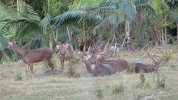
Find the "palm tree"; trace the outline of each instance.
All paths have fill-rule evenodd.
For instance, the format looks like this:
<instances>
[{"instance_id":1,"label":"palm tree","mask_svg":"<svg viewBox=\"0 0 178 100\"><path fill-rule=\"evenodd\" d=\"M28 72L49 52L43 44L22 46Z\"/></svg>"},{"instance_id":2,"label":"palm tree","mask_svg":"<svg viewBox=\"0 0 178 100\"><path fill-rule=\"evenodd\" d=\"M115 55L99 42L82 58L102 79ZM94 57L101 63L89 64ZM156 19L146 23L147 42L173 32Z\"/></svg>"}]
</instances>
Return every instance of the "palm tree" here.
<instances>
[{"instance_id":1,"label":"palm tree","mask_svg":"<svg viewBox=\"0 0 178 100\"><path fill-rule=\"evenodd\" d=\"M145 33L144 36L144 37L147 36L147 40L150 41L149 39L150 37L148 33L150 33L152 39L154 43L163 42L160 36L166 36L167 17L167 14L169 10L169 8L164 1L152 0L135 0L135 2L134 2L136 6L137 12L137 22L138 30L140 30L136 33ZM138 34L138 36L142 36L142 34ZM141 39L144 40L146 39Z\"/></svg>"},{"instance_id":2,"label":"palm tree","mask_svg":"<svg viewBox=\"0 0 178 100\"><path fill-rule=\"evenodd\" d=\"M76 27L75 26L81 22L84 18L86 22L88 19L88 21L97 23L98 21L96 20L100 20L100 17L98 16L92 15L90 14L86 11L79 10L71 11L67 11L63 13L60 12L56 13L57 11L54 11L52 10L51 5L50 7L51 2L47 2L48 7L44 7L48 10L45 11L46 13L45 17L41 20L40 24L44 33L48 34L50 37L50 47L54 47L55 42L57 43L58 42L58 38L60 34L66 33L66 28L67 24L70 28L71 25L70 24L72 24L73 27L78 28ZM55 12L51 14L51 10L53 12ZM54 9L54 6L53 9L55 10L57 9ZM74 24L71 23L76 23ZM70 9L72 9L71 7Z\"/></svg>"},{"instance_id":3,"label":"palm tree","mask_svg":"<svg viewBox=\"0 0 178 100\"><path fill-rule=\"evenodd\" d=\"M169 15L169 16L171 20L170 19L171 23L177 22L176 23L176 25L175 25L177 28L177 44L178 42L178 1L176 0L167 0L165 1L170 8L171 9Z\"/></svg>"},{"instance_id":4,"label":"palm tree","mask_svg":"<svg viewBox=\"0 0 178 100\"><path fill-rule=\"evenodd\" d=\"M4 19L0 21L6 24L4 24L2 29L6 34L9 30L13 30L11 34L11 36L17 40L18 40L18 43L28 43L25 45L31 47L32 44L44 37L41 33L43 33L42 32L39 25L40 19L39 15L34 11L32 7L28 5L24 2L19 0L16 5L12 6L15 8L10 8L11 12L16 12L18 13L13 13L13 17L7 17Z\"/></svg>"},{"instance_id":5,"label":"palm tree","mask_svg":"<svg viewBox=\"0 0 178 100\"><path fill-rule=\"evenodd\" d=\"M128 0L114 1L116 0L107 0L91 5L85 5L83 8L83 9L91 13L97 14L101 16L102 19L100 24L97 25L93 30L94 35L103 35L105 33L110 32L115 34L116 32L117 34L117 30L121 23L125 22L125 41L126 39L129 44L130 40L130 29L129 25L130 21L134 20L136 14L136 10L135 6L132 1Z\"/></svg>"}]
</instances>

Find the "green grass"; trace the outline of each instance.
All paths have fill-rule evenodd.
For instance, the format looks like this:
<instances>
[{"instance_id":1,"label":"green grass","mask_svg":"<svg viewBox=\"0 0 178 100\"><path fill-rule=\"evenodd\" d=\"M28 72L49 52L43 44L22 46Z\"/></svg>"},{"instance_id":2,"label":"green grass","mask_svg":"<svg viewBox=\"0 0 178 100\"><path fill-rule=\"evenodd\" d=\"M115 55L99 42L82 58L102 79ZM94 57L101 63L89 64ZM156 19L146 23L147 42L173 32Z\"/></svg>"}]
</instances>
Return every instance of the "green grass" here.
<instances>
[{"instance_id":1,"label":"green grass","mask_svg":"<svg viewBox=\"0 0 178 100\"><path fill-rule=\"evenodd\" d=\"M145 82L149 82L150 86L149 88L141 88L137 86L140 84L140 74L130 73L126 71L109 76L101 77L91 77L91 75L87 73L84 64L80 62L72 67L76 68L76 72L80 74L80 77L76 78L70 77L69 78L67 73L69 67L66 63L64 73L60 72L56 74L45 74L44 72L46 69L45 64L41 63L34 64L34 68L35 74L30 74L25 75L25 65L22 61L15 62L11 62L0 65L0 100L97 100L101 99L97 95L102 95L102 100L142 100L150 98L149 100L178 100L178 77L177 79L178 73L178 61L177 63L178 55L177 48L173 49L174 55L172 59L168 62L163 64L159 69L159 73L165 77L165 88L157 88L157 73L144 73ZM136 52L121 52L120 57L129 61L129 62L133 62L140 57L139 52L135 51ZM124 89L121 93L113 93L113 86L118 86L123 83ZM15 81L13 77L16 77L17 73L22 73L23 80L19 81ZM143 58L145 63L150 63L151 60L147 58ZM60 67L58 65L57 70L60 70ZM170 67L174 65L176 67Z\"/></svg>"}]
</instances>

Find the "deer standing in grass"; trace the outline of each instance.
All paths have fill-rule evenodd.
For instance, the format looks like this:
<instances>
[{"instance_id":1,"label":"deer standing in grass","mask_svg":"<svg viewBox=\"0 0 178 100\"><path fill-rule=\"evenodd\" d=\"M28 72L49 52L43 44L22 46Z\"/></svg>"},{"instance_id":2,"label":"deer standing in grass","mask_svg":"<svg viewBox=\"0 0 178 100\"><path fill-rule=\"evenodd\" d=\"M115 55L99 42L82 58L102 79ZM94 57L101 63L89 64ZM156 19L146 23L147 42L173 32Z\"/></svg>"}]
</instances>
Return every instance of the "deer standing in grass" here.
<instances>
[{"instance_id":1,"label":"deer standing in grass","mask_svg":"<svg viewBox=\"0 0 178 100\"><path fill-rule=\"evenodd\" d=\"M63 73L64 67L64 63L67 59L71 65L73 56L74 53L73 48L70 42L71 42L72 31L71 33L68 28L67 26L67 28L68 40L69 38L68 42L60 45L57 45L57 49L59 49L59 55L60 57L61 69Z\"/></svg>"},{"instance_id":2,"label":"deer standing in grass","mask_svg":"<svg viewBox=\"0 0 178 100\"><path fill-rule=\"evenodd\" d=\"M95 52L94 55L90 55L85 53L87 55L85 56L84 56L82 60L84 63L88 72L89 72L94 76L102 76L109 75L113 74L117 72L120 72L127 69L128 67L128 62L126 60L120 59L115 59L105 60L102 54L98 53Z\"/></svg>"},{"instance_id":3,"label":"deer standing in grass","mask_svg":"<svg viewBox=\"0 0 178 100\"><path fill-rule=\"evenodd\" d=\"M44 61L45 62L50 66L52 72L54 69L54 65L51 61L52 56L53 54L53 50L50 48L42 48L30 50L25 50L16 45L16 43L13 39L12 41L10 41L9 40L8 45L10 48L11 49L16 53L18 57L20 57L25 64L27 64L26 70L26 74L29 70L32 72L33 72L33 63Z\"/></svg>"},{"instance_id":4,"label":"deer standing in grass","mask_svg":"<svg viewBox=\"0 0 178 100\"><path fill-rule=\"evenodd\" d=\"M161 57L159 61L156 61L149 52L147 54L149 58L153 61L153 64L145 64L138 62L133 64L135 64L135 72L138 73L142 71L145 72L149 72L158 71L159 66L160 68L160 63L164 60L164 56Z\"/></svg>"}]
</instances>

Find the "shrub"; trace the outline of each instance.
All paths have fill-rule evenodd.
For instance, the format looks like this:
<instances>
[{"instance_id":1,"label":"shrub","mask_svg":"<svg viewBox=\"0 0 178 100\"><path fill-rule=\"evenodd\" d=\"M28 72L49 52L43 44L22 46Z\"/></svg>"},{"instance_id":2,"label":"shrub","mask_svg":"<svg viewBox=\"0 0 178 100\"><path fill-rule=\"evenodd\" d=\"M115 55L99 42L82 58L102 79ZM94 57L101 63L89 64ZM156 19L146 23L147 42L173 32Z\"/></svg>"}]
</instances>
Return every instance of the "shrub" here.
<instances>
[{"instance_id":1,"label":"shrub","mask_svg":"<svg viewBox=\"0 0 178 100\"><path fill-rule=\"evenodd\" d=\"M68 73L67 71L68 77L75 77L76 78L80 77L80 74L76 72L76 68L75 70L74 66L70 66L68 69Z\"/></svg>"},{"instance_id":2,"label":"shrub","mask_svg":"<svg viewBox=\"0 0 178 100\"><path fill-rule=\"evenodd\" d=\"M157 77L157 84L156 84L158 88L165 88L165 79L166 79L164 75L160 75L158 72Z\"/></svg>"},{"instance_id":3,"label":"shrub","mask_svg":"<svg viewBox=\"0 0 178 100\"><path fill-rule=\"evenodd\" d=\"M151 85L149 81L146 81L145 75L142 71L140 74L140 82L137 87L140 87L144 89L147 89L151 87Z\"/></svg>"},{"instance_id":4,"label":"shrub","mask_svg":"<svg viewBox=\"0 0 178 100\"><path fill-rule=\"evenodd\" d=\"M145 76L143 72L141 72L140 75L140 80L141 84L144 84L146 79L145 80Z\"/></svg>"},{"instance_id":5,"label":"shrub","mask_svg":"<svg viewBox=\"0 0 178 100\"><path fill-rule=\"evenodd\" d=\"M164 61L168 62L172 57L173 55L173 50L171 49L169 49L166 54L165 57Z\"/></svg>"},{"instance_id":6,"label":"shrub","mask_svg":"<svg viewBox=\"0 0 178 100\"><path fill-rule=\"evenodd\" d=\"M21 81L22 79L22 73L20 72L21 73L17 73L15 76L15 81Z\"/></svg>"},{"instance_id":7,"label":"shrub","mask_svg":"<svg viewBox=\"0 0 178 100\"><path fill-rule=\"evenodd\" d=\"M103 97L103 90L101 89L97 89L95 93L96 96L99 97Z\"/></svg>"},{"instance_id":8,"label":"shrub","mask_svg":"<svg viewBox=\"0 0 178 100\"><path fill-rule=\"evenodd\" d=\"M135 67L137 66L133 63L131 64L130 64L127 70L127 72L131 73L135 72Z\"/></svg>"},{"instance_id":9,"label":"shrub","mask_svg":"<svg viewBox=\"0 0 178 100\"><path fill-rule=\"evenodd\" d=\"M122 83L118 85L114 85L112 88L112 93L114 94L124 92L124 87Z\"/></svg>"}]
</instances>

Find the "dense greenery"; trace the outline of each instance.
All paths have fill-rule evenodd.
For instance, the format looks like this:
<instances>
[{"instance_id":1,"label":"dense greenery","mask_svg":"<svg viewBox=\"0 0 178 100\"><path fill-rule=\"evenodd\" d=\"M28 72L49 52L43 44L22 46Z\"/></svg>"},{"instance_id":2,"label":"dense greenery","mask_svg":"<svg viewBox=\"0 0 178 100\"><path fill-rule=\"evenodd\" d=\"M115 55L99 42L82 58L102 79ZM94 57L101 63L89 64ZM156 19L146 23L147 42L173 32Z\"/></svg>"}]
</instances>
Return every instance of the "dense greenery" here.
<instances>
[{"instance_id":1,"label":"dense greenery","mask_svg":"<svg viewBox=\"0 0 178 100\"><path fill-rule=\"evenodd\" d=\"M178 28L178 1L174 0L33 0L35 1L27 0L0 0L0 50L3 50L7 45L7 40L12 38L16 40L18 44L26 48L50 47L54 49L56 44L65 42L67 39L67 26L72 33L72 39L74 46L82 44L82 43L86 45L89 42L98 42L95 40L108 42L112 44L114 40L114 43L122 44L124 40L131 43L134 48L143 47L150 42L154 44L161 43L164 41L169 41L174 42L177 37L170 36L171 32L173 32L169 30Z\"/></svg>"}]
</instances>

